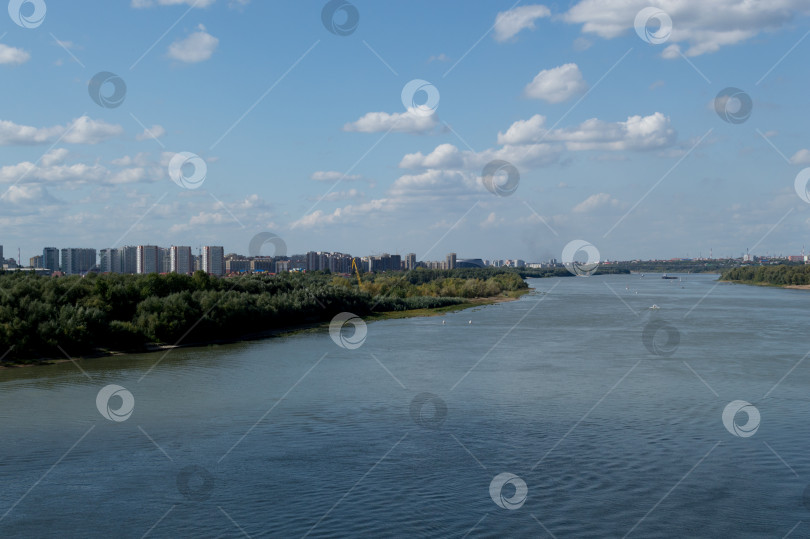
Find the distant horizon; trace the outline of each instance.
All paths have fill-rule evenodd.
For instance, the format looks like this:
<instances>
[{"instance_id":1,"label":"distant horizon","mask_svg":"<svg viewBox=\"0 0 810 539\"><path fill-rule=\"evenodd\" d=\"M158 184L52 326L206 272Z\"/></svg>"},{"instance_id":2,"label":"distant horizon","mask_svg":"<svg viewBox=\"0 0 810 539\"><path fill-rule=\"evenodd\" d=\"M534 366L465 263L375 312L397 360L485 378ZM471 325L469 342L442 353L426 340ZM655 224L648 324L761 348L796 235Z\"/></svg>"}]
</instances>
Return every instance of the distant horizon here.
<instances>
[{"instance_id":1,"label":"distant horizon","mask_svg":"<svg viewBox=\"0 0 810 539\"><path fill-rule=\"evenodd\" d=\"M455 253L458 260L473 260L477 259L493 261L520 260L526 263L547 263L551 260L562 261L562 254L545 259L532 259L515 257L460 256L457 251L450 251L436 258L419 258L417 253L385 251L377 253L365 254L357 254L340 250L310 250L298 252L291 251L284 255L276 255L264 253L252 255L237 251L228 250L224 246L215 244L199 245L200 249L207 246L223 247L225 256L234 255L250 258L254 256L259 257L282 257L291 258L297 256L305 256L309 252L339 253L361 258L375 257L387 254L392 255L404 256L412 253L417 255L417 262L433 262L445 260L448 254ZM620 258L600 257L600 262L631 262L635 261L650 262L684 261L689 260L733 260L745 258L746 252L739 255L713 255L710 259L709 255L685 256L673 256L662 258L644 258L640 257ZM152 245L164 249L168 249L173 246L182 247L190 247L194 256L199 256L198 246L173 244L164 246L156 243L145 243L136 245L123 245L111 249L119 249L123 247L136 247L140 245ZM749 253L751 257L785 259L796 256L803 256L803 253L780 254L763 254ZM57 248L61 254L61 249L96 249L97 258L101 256L101 252L111 247L100 248L92 247L57 247L53 245L47 245L42 248ZM42 256L42 250L36 254L28 257L23 256L16 262L28 261L35 256ZM0 243L0 249L5 259L12 258L18 260L14 257L9 257L4 245Z\"/></svg>"}]
</instances>

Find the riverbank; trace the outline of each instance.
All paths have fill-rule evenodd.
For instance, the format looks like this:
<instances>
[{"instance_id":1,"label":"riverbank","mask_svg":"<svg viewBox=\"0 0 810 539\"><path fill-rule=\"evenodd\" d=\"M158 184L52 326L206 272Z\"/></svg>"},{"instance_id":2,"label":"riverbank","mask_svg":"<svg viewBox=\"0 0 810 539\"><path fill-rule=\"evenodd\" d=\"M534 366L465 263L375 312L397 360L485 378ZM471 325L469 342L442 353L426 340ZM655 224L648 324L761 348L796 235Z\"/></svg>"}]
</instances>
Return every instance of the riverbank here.
<instances>
[{"instance_id":1,"label":"riverbank","mask_svg":"<svg viewBox=\"0 0 810 539\"><path fill-rule=\"evenodd\" d=\"M0 362L0 370L4 369L53 365L80 360L111 357L125 354L167 352L180 348L196 348L260 340L303 333L328 331L330 322L316 322L314 323L298 324L284 328L275 328L260 332L248 334L233 338L198 341L174 345L148 344L143 349L129 350L99 350L93 354L88 354L76 357L54 358L45 358L20 362ZM530 293L535 289L527 288L522 290L508 291L496 296L477 298L472 298L462 303L433 308L428 308L381 312L363 317L367 323L381 320L439 316L477 307L517 300L524 295Z\"/></svg>"},{"instance_id":2,"label":"riverbank","mask_svg":"<svg viewBox=\"0 0 810 539\"><path fill-rule=\"evenodd\" d=\"M810 285L796 285L776 284L768 282L735 280L720 279L719 281L724 283L733 284L737 284L753 286L768 287L797 290L810 290Z\"/></svg>"},{"instance_id":3,"label":"riverbank","mask_svg":"<svg viewBox=\"0 0 810 539\"><path fill-rule=\"evenodd\" d=\"M747 266L731 269L723 273L720 280L734 283L776 287L799 290L805 290L810 289L810 265L802 264L783 265L763 266Z\"/></svg>"}]
</instances>

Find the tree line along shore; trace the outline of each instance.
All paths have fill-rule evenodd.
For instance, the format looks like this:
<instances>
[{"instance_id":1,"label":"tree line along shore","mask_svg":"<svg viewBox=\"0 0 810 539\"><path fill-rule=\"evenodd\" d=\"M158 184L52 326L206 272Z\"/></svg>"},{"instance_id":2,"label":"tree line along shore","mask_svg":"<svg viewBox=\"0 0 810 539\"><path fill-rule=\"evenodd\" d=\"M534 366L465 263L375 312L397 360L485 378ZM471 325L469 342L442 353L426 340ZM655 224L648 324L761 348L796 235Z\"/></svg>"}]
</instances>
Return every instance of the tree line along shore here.
<instances>
[{"instance_id":1,"label":"tree line along shore","mask_svg":"<svg viewBox=\"0 0 810 539\"><path fill-rule=\"evenodd\" d=\"M387 274L365 274L360 284L354 279L321 272L217 278L200 271L192 275L166 274L135 275L97 274L52 278L25 272L0 273L0 354L4 365L42 362L49 358L64 358L65 352L72 357L148 350L160 345L197 344L234 340L247 336L327 322L340 312L352 312L360 317L406 311L424 315L424 310L468 306L473 298L496 298L528 291L528 286L519 273L509 270L460 269L448 271L424 270Z\"/></svg>"},{"instance_id":2,"label":"tree line along shore","mask_svg":"<svg viewBox=\"0 0 810 539\"><path fill-rule=\"evenodd\" d=\"M721 274L720 280L745 284L752 284L768 286L789 287L810 287L810 265L800 265L747 266L730 269Z\"/></svg>"}]
</instances>

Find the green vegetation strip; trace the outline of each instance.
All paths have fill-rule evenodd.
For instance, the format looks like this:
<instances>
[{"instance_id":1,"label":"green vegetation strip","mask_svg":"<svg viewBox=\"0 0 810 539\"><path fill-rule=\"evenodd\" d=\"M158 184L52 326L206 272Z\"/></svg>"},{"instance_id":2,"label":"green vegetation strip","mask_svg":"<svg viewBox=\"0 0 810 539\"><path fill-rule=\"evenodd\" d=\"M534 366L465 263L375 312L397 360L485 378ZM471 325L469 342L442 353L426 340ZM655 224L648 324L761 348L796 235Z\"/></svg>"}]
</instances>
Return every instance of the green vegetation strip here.
<instances>
[{"instance_id":1,"label":"green vegetation strip","mask_svg":"<svg viewBox=\"0 0 810 539\"><path fill-rule=\"evenodd\" d=\"M728 270L723 273L720 280L734 282L767 286L777 286L781 287L790 286L799 286L810 285L810 265L777 265L773 266L754 266L740 267Z\"/></svg>"},{"instance_id":2,"label":"green vegetation strip","mask_svg":"<svg viewBox=\"0 0 810 539\"><path fill-rule=\"evenodd\" d=\"M249 275L219 279L198 271L193 275L123 275L109 274L50 278L23 272L0 274L0 354L7 352L3 363L37 363L46 358L64 358L62 350L75 357L118 351L143 351L162 345L211 343L269 334L330 321L339 312L351 312L363 318L412 316L439 314L482 304L484 298L497 298L528 290L528 286L516 271L493 269L428 270L364 275L361 285L354 279L319 272L272 275Z\"/></svg>"}]
</instances>

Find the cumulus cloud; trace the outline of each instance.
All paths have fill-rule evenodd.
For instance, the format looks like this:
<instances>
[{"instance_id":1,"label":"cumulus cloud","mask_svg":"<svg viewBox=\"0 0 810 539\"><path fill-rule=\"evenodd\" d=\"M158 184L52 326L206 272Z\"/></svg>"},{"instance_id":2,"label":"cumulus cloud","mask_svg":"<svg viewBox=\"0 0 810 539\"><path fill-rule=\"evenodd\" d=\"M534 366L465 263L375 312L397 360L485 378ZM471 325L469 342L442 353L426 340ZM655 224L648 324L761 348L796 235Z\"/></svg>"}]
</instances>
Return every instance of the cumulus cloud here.
<instances>
[{"instance_id":1,"label":"cumulus cloud","mask_svg":"<svg viewBox=\"0 0 810 539\"><path fill-rule=\"evenodd\" d=\"M0 44L0 64L6 64L19 65L27 62L30 58L30 54L26 51L22 49L9 46L4 44Z\"/></svg>"},{"instance_id":2,"label":"cumulus cloud","mask_svg":"<svg viewBox=\"0 0 810 539\"><path fill-rule=\"evenodd\" d=\"M67 149L61 148L57 148L48 152L40 158L40 163L44 166L51 166L63 162L69 153Z\"/></svg>"},{"instance_id":3,"label":"cumulus cloud","mask_svg":"<svg viewBox=\"0 0 810 539\"><path fill-rule=\"evenodd\" d=\"M392 131L404 133L421 134L427 133L438 126L438 117L435 113L428 115L410 107L406 112L400 113L369 112L356 121L344 125L343 130L349 132L375 133Z\"/></svg>"},{"instance_id":4,"label":"cumulus cloud","mask_svg":"<svg viewBox=\"0 0 810 539\"><path fill-rule=\"evenodd\" d=\"M345 222L349 222L364 218L368 214L385 210L389 211L393 209L395 205L388 199L383 198L370 201L366 203L358 205L348 205L342 208L337 208L331 213L327 213L321 210L317 210L293 222L290 226L291 229L308 229Z\"/></svg>"},{"instance_id":5,"label":"cumulus cloud","mask_svg":"<svg viewBox=\"0 0 810 539\"><path fill-rule=\"evenodd\" d=\"M405 155L401 161L398 167L410 169L429 168L464 170L480 172L486 164L494 160L506 160L519 168L530 168L550 164L558 159L560 152L560 148L547 144L531 144L516 146L507 144L500 148L493 148L478 152L460 150L452 144L442 144L426 155L419 152Z\"/></svg>"},{"instance_id":6,"label":"cumulus cloud","mask_svg":"<svg viewBox=\"0 0 810 539\"><path fill-rule=\"evenodd\" d=\"M363 176L357 175L349 175L336 171L316 171L311 175L311 179L316 181L333 182L341 180L344 181L354 181L361 180Z\"/></svg>"},{"instance_id":7,"label":"cumulus cloud","mask_svg":"<svg viewBox=\"0 0 810 539\"><path fill-rule=\"evenodd\" d=\"M521 120L512 124L506 132L498 134L498 143L503 144L527 144L541 141L564 142L567 149L572 151L591 150L640 150L659 149L671 146L676 142L677 133L671 126L670 118L659 112L646 116L635 115L622 122L607 122L594 118L587 120L578 126L550 131L545 128L545 117L536 115L527 120Z\"/></svg>"},{"instance_id":8,"label":"cumulus cloud","mask_svg":"<svg viewBox=\"0 0 810 539\"><path fill-rule=\"evenodd\" d=\"M168 52L168 56L173 59L186 63L198 63L210 59L218 45L219 39L208 33L204 25L200 24L195 32L183 39L176 41L169 46Z\"/></svg>"},{"instance_id":9,"label":"cumulus cloud","mask_svg":"<svg viewBox=\"0 0 810 539\"><path fill-rule=\"evenodd\" d=\"M529 84L525 87L524 92L527 97L544 100L550 103L559 103L565 101L587 89L587 85L577 65L573 63L569 63L553 68L540 71Z\"/></svg>"},{"instance_id":10,"label":"cumulus cloud","mask_svg":"<svg viewBox=\"0 0 810 539\"><path fill-rule=\"evenodd\" d=\"M50 204L56 201L47 191L47 190L37 185L12 185L0 198L1 199L17 205L35 205Z\"/></svg>"},{"instance_id":11,"label":"cumulus cloud","mask_svg":"<svg viewBox=\"0 0 810 539\"><path fill-rule=\"evenodd\" d=\"M501 42L511 39L521 31L527 29L535 30L535 20L544 17L549 17L551 14L550 10L544 5L529 5L519 7L498 13L495 20L494 31L495 40Z\"/></svg>"},{"instance_id":12,"label":"cumulus cloud","mask_svg":"<svg viewBox=\"0 0 810 539\"><path fill-rule=\"evenodd\" d=\"M165 128L160 125L156 124L149 128L147 128L140 134L136 135L136 140L141 141L151 139L158 139L166 134Z\"/></svg>"},{"instance_id":13,"label":"cumulus cloud","mask_svg":"<svg viewBox=\"0 0 810 539\"><path fill-rule=\"evenodd\" d=\"M607 206L612 207L618 207L622 204L617 200L607 193L599 193L590 196L585 200L575 206L572 210L573 213L588 213L600 208Z\"/></svg>"},{"instance_id":14,"label":"cumulus cloud","mask_svg":"<svg viewBox=\"0 0 810 539\"><path fill-rule=\"evenodd\" d=\"M792 164L802 165L806 165L810 164L810 150L806 149L800 149L789 159Z\"/></svg>"},{"instance_id":15,"label":"cumulus cloud","mask_svg":"<svg viewBox=\"0 0 810 539\"><path fill-rule=\"evenodd\" d=\"M742 2L736 0L598 0L582 0L563 15L563 19L570 23L581 24L583 32L609 39L620 36L633 27L636 14L643 8L653 5L665 11L675 23L668 41L674 44L687 43L686 56L695 56L716 51L723 46L733 45L749 39L764 31L770 31L783 27L802 14L810 14L810 5L804 0L775 0L764 2ZM666 58L677 57L679 49L665 49Z\"/></svg>"},{"instance_id":16,"label":"cumulus cloud","mask_svg":"<svg viewBox=\"0 0 810 539\"><path fill-rule=\"evenodd\" d=\"M44 144L60 139L65 143L82 144L95 144L122 134L124 129L119 125L106 123L102 120L94 120L86 116L82 116L65 126L44 127L40 128L22 125L6 120L0 120L0 145L29 145Z\"/></svg>"},{"instance_id":17,"label":"cumulus cloud","mask_svg":"<svg viewBox=\"0 0 810 539\"><path fill-rule=\"evenodd\" d=\"M310 200L317 201L337 201L355 199L361 199L365 197L364 193L356 189L350 189L345 191L334 191L322 196L314 197L310 197Z\"/></svg>"},{"instance_id":18,"label":"cumulus cloud","mask_svg":"<svg viewBox=\"0 0 810 539\"><path fill-rule=\"evenodd\" d=\"M140 182L153 182L167 179L166 168L144 154L133 157L128 156L110 161L109 167L97 161L89 163L77 162L67 162L71 154L65 148L57 148L48 152L36 163L27 161L0 167L0 184L5 183L25 185L47 184L70 190L86 184L101 185L116 185Z\"/></svg>"}]
</instances>

